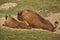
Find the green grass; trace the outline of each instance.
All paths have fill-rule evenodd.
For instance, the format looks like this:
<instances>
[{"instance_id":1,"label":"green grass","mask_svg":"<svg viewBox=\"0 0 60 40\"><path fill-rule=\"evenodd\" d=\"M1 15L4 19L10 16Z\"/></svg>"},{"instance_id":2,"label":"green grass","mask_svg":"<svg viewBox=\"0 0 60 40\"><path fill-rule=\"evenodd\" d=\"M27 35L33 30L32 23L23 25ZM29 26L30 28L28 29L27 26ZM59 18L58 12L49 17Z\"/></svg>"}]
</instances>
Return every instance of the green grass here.
<instances>
[{"instance_id":1,"label":"green grass","mask_svg":"<svg viewBox=\"0 0 60 40\"><path fill-rule=\"evenodd\" d=\"M5 15L9 14L12 15L16 15L17 14L19 10L28 8L31 9L33 8L34 9L38 11L40 11L39 14L45 17L49 15L46 14L49 14L51 11L53 13L60 12L60 0L0 0L0 5L1 5L7 2L12 2L17 3L17 6L13 8L11 8L7 10L0 10L0 15ZM29 29L25 30L21 29L23 30L14 30L14 31L10 29L2 28L0 26L0 40L60 40L60 35L50 32L46 31L36 30L31 30Z\"/></svg>"},{"instance_id":2,"label":"green grass","mask_svg":"<svg viewBox=\"0 0 60 40\"><path fill-rule=\"evenodd\" d=\"M37 30L28 29L24 30L23 29L17 30L16 30L12 29L14 30L10 29L2 28L0 26L0 40L60 40L60 35L47 31Z\"/></svg>"},{"instance_id":3,"label":"green grass","mask_svg":"<svg viewBox=\"0 0 60 40\"><path fill-rule=\"evenodd\" d=\"M10 8L10 9L6 11L7 10L0 10L0 14L13 14L17 14L18 10L29 8L30 9L34 9L41 12L39 12L39 13L44 16L49 16L47 14L51 12L56 13L56 12L60 12L60 0L6 0L4 1L0 0L0 6L2 3L11 2L17 3L17 6L13 8ZM2 11L2 12L1 13L1 11ZM3 12L4 12L5 13L3 13Z\"/></svg>"}]
</instances>

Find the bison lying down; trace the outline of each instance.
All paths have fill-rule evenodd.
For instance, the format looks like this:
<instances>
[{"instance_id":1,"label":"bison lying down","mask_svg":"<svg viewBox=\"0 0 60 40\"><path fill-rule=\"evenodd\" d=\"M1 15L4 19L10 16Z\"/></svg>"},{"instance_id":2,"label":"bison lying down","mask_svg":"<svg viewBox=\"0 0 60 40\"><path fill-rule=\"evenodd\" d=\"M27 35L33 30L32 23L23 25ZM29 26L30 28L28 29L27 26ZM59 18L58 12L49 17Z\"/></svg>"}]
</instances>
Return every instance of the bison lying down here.
<instances>
[{"instance_id":1,"label":"bison lying down","mask_svg":"<svg viewBox=\"0 0 60 40\"><path fill-rule=\"evenodd\" d=\"M23 21L23 20L28 22L30 25L31 26L33 27L31 28L39 28L51 31L55 31L54 30L57 26L54 27L50 21L41 17L41 16L34 11L27 9L25 10L19 11L18 14L17 19ZM57 23L59 22L55 22L55 26Z\"/></svg>"},{"instance_id":2,"label":"bison lying down","mask_svg":"<svg viewBox=\"0 0 60 40\"><path fill-rule=\"evenodd\" d=\"M21 28L26 29L24 28L29 29L30 28L29 24L25 21L18 21L12 17L10 16L6 16L5 19L6 19L3 25L4 26L15 28Z\"/></svg>"}]
</instances>

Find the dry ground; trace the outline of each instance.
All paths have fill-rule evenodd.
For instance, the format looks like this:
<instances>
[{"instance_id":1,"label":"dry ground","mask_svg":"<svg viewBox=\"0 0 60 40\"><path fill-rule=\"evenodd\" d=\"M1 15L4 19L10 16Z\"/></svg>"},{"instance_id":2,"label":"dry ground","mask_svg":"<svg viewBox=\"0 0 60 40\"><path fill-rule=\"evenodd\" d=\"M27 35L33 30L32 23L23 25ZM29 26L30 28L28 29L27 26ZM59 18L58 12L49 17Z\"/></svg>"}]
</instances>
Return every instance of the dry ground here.
<instances>
[{"instance_id":1,"label":"dry ground","mask_svg":"<svg viewBox=\"0 0 60 40\"><path fill-rule=\"evenodd\" d=\"M0 6L0 10L4 9L2 10L8 10L8 9L16 6L18 4L14 3L5 3L1 5Z\"/></svg>"},{"instance_id":2,"label":"dry ground","mask_svg":"<svg viewBox=\"0 0 60 40\"><path fill-rule=\"evenodd\" d=\"M51 15L45 18L49 20L50 20L53 25L54 25L54 22L57 21L58 21L59 24L57 25L56 32L54 32L60 34L60 17L59 19L60 15L60 11L59 13L56 13Z\"/></svg>"}]
</instances>

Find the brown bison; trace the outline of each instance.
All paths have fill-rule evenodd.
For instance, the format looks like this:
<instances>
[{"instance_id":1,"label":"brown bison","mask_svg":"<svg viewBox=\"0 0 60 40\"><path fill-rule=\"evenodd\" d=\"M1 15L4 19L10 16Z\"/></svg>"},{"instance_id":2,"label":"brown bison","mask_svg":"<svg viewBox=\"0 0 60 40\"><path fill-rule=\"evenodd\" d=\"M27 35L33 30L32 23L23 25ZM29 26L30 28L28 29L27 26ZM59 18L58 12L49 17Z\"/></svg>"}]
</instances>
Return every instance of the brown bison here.
<instances>
[{"instance_id":1,"label":"brown bison","mask_svg":"<svg viewBox=\"0 0 60 40\"><path fill-rule=\"evenodd\" d=\"M51 31L55 31L53 30L58 26L54 27L50 21L41 17L37 12L27 9L20 11L18 13L17 19L23 21L23 20L28 22L30 25L31 26L33 27L31 28L39 28ZM57 24L55 21L55 26Z\"/></svg>"},{"instance_id":2,"label":"brown bison","mask_svg":"<svg viewBox=\"0 0 60 40\"><path fill-rule=\"evenodd\" d=\"M6 16L5 19L6 19L3 25L4 26L10 27L13 28L18 28L29 29L30 28L29 24L25 21L19 21L10 16Z\"/></svg>"}]
</instances>

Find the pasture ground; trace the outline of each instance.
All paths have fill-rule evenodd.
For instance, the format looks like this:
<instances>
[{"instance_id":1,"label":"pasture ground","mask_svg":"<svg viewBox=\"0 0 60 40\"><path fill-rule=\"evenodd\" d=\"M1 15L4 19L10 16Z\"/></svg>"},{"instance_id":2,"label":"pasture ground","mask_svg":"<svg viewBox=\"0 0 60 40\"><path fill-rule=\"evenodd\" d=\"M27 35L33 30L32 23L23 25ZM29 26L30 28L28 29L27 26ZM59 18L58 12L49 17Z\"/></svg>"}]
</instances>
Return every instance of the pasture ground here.
<instances>
[{"instance_id":1,"label":"pasture ground","mask_svg":"<svg viewBox=\"0 0 60 40\"><path fill-rule=\"evenodd\" d=\"M4 0L0 0L0 40L60 40L60 17L59 19L60 15L60 0L6 0L2 1ZM3 23L5 19L4 20L5 15L11 15L16 18L18 10L27 9L25 8L30 9L32 9L37 11L41 16L51 21L51 22L53 25L56 20L59 22L58 28L56 29L57 31L56 32L52 32L44 30L38 29L17 29L9 28L2 26ZM6 4L7 2L8 4L9 5Z\"/></svg>"}]
</instances>

